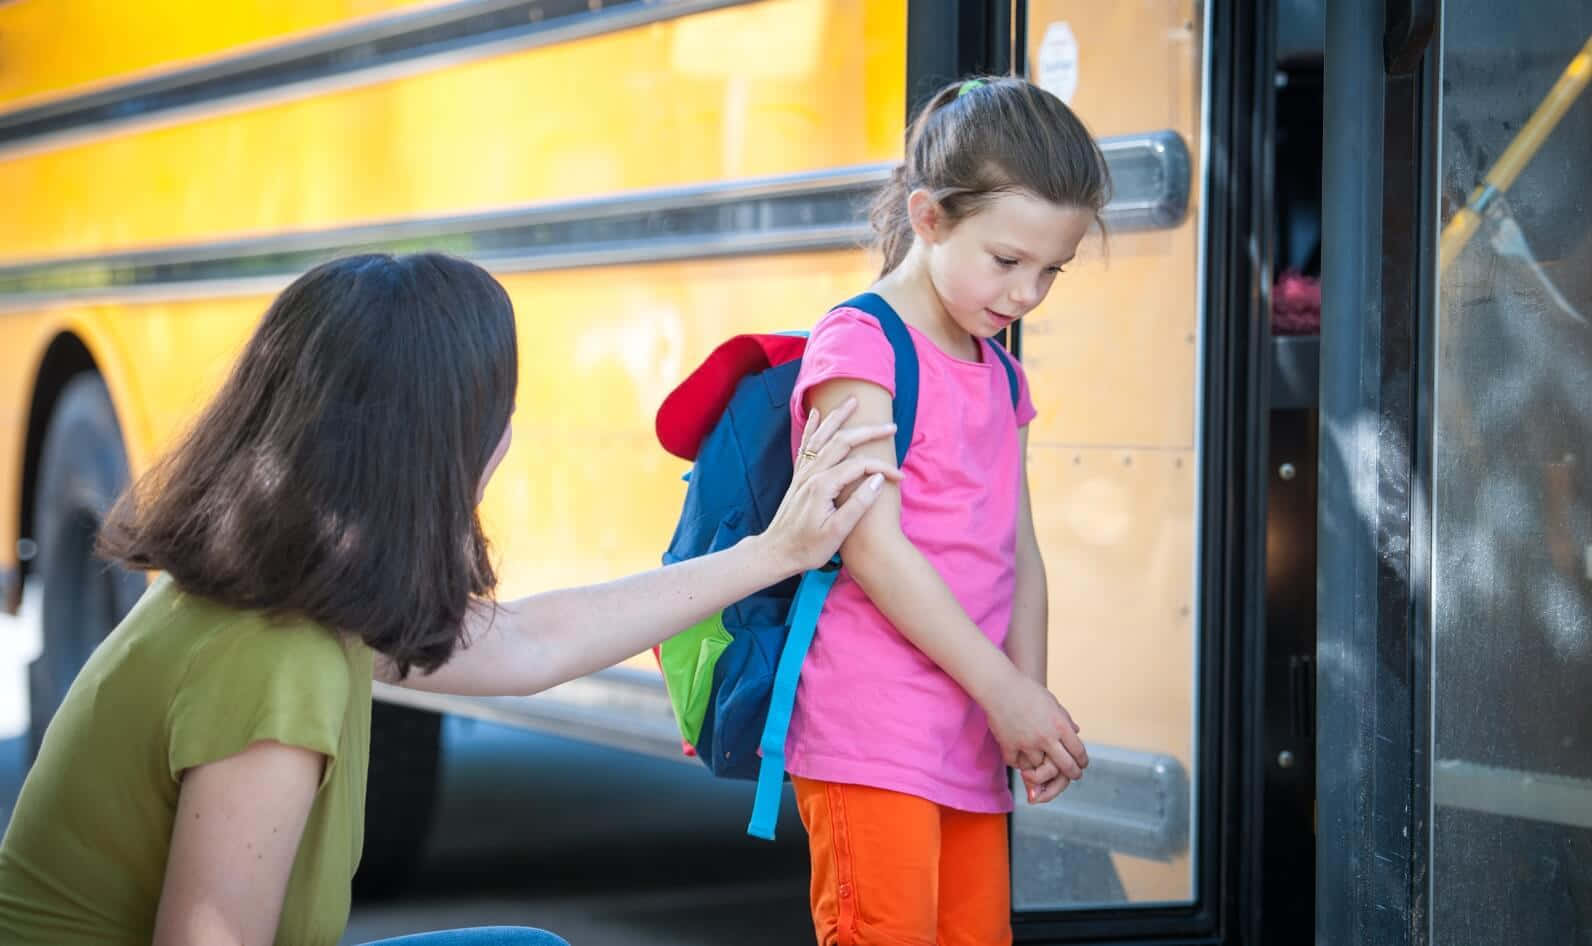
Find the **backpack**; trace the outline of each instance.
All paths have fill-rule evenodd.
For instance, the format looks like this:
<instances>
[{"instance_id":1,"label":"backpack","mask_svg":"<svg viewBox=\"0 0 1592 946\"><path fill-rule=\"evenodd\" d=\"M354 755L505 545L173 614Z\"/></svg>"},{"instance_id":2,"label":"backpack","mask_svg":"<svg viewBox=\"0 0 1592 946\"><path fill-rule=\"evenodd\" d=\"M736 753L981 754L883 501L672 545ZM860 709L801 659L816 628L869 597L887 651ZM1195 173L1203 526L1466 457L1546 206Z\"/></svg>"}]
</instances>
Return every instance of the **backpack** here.
<instances>
[{"instance_id":1,"label":"backpack","mask_svg":"<svg viewBox=\"0 0 1592 946\"><path fill-rule=\"evenodd\" d=\"M686 752L697 756L716 776L757 780L749 834L772 840L784 773L784 746L800 672L825 600L841 569L838 554L829 564L746 597L654 648ZM663 401L656 418L657 436L667 451L692 462L683 509L663 562L670 564L726 548L767 528L788 488L793 474L790 403L806 343L806 333L738 335L723 343ZM911 335L897 313L878 295L866 292L836 307L858 309L876 318L895 354L895 446L898 465L904 463L914 429L918 396L918 361ZM992 345L1006 371L1015 408L1019 382L1010 358L999 345Z\"/></svg>"}]
</instances>

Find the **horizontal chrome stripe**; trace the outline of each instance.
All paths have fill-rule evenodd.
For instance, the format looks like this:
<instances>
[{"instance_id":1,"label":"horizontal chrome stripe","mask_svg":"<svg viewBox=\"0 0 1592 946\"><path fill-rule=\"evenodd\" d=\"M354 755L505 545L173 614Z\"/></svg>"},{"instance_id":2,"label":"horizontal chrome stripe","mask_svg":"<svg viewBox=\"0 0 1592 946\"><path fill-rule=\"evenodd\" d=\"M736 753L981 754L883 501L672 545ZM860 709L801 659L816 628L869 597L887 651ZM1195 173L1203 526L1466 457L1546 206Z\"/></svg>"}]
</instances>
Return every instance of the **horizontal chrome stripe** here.
<instances>
[{"instance_id":1,"label":"horizontal chrome stripe","mask_svg":"<svg viewBox=\"0 0 1592 946\"><path fill-rule=\"evenodd\" d=\"M563 42L751 1L745 0L466 0L439 8L385 17L322 35L0 114L0 156L67 144L114 131L190 118L219 109L258 105L377 82L512 51Z\"/></svg>"},{"instance_id":2,"label":"horizontal chrome stripe","mask_svg":"<svg viewBox=\"0 0 1592 946\"><path fill-rule=\"evenodd\" d=\"M1592 830L1592 779L1578 778L1553 773L1513 770L1456 759L1439 759L1432 766L1432 800L1434 805L1508 817L1526 819Z\"/></svg>"},{"instance_id":3,"label":"horizontal chrome stripe","mask_svg":"<svg viewBox=\"0 0 1592 946\"><path fill-rule=\"evenodd\" d=\"M1189 842L1189 790L1187 773L1176 759L1163 754L1091 744L1089 777L1046 806L1022 806L1014 817L1013 831L1042 842L1078 844L1165 862L1188 851ZM497 723L696 765L701 762L682 753L680 734L662 677L657 672L616 666L527 697L468 697L424 692L378 683L372 691L377 700Z\"/></svg>"},{"instance_id":4,"label":"horizontal chrome stripe","mask_svg":"<svg viewBox=\"0 0 1592 946\"><path fill-rule=\"evenodd\" d=\"M1013 832L1051 843L1079 844L1164 862L1188 852L1190 828L1189 777L1179 760L1167 754L1091 743L1088 749L1090 766L1086 776L1053 801L1043 805L1022 805L1013 816Z\"/></svg>"},{"instance_id":5,"label":"horizontal chrome stripe","mask_svg":"<svg viewBox=\"0 0 1592 946\"><path fill-rule=\"evenodd\" d=\"M770 179L707 185L466 215L408 220L129 253L47 260L0 267L0 309L16 310L56 303L115 298L272 291L286 279L328 258L359 252L407 252L437 250L471 258L500 273L857 247L869 237L865 205L890 174L888 166L872 165ZM1185 218L1189 188L1187 151L1174 133L1165 132L1101 142L1114 174L1121 170L1116 198L1104 214L1108 230L1127 231L1175 226Z\"/></svg>"},{"instance_id":6,"label":"horizontal chrome stripe","mask_svg":"<svg viewBox=\"0 0 1592 946\"><path fill-rule=\"evenodd\" d=\"M470 697L424 692L377 682L373 688L373 698L387 702L498 723L697 765L698 761L683 754L680 735L662 678L658 674L626 667L613 667L527 697Z\"/></svg>"},{"instance_id":7,"label":"horizontal chrome stripe","mask_svg":"<svg viewBox=\"0 0 1592 946\"><path fill-rule=\"evenodd\" d=\"M1184 141L1175 131L1162 130L1150 133L1103 139L1099 142L1111 172L1113 195L1105 216L1108 229L1133 230L1169 229L1180 224L1186 216L1192 183L1190 154Z\"/></svg>"}]
</instances>

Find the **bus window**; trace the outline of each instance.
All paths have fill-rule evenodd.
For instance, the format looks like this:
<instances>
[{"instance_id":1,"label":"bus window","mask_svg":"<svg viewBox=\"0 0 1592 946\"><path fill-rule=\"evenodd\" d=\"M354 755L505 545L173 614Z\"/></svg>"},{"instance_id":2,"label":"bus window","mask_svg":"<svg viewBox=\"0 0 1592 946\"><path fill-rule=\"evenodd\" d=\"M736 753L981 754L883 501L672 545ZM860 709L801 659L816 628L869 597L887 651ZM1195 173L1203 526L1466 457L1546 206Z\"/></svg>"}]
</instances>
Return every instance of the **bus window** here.
<instances>
[{"instance_id":1,"label":"bus window","mask_svg":"<svg viewBox=\"0 0 1592 946\"><path fill-rule=\"evenodd\" d=\"M1021 914L1102 905L1188 902L1195 895L1190 856L1192 777L1201 761L1196 743L1199 603L1196 599L1201 333L1199 230L1205 11L1202 3L1102 4L1063 0L1030 0L1020 17L1024 39L1019 69L1070 103L1097 136L1163 136L1188 156L1186 205L1156 219L1107 215L1107 238L1090 238L1042 308L1024 320L1020 351L1033 383L1039 414L1031 429L1029 467L1035 519L1047 568L1050 592L1049 684L1082 726L1093 759L1085 778L1047 806L1019 805L1013 824L1013 907ZM1142 187L1130 167L1113 162L1116 198Z\"/></svg>"}]
</instances>

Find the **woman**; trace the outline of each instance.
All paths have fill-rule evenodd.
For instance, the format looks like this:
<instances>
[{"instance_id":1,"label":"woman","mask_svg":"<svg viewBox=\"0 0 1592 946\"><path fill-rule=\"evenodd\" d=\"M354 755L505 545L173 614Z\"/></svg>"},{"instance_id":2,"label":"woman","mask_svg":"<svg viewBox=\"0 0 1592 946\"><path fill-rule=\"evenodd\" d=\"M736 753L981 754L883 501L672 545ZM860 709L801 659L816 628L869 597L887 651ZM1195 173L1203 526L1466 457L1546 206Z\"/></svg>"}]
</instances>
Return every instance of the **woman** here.
<instances>
[{"instance_id":1,"label":"woman","mask_svg":"<svg viewBox=\"0 0 1592 946\"><path fill-rule=\"evenodd\" d=\"M894 470L847 454L855 445L891 435L889 425L842 430L850 405L810 427L806 456L769 531L723 552L600 585L547 592L507 603L491 601L495 578L475 509L507 447L518 373L513 312L505 291L480 267L444 255L350 257L324 264L295 281L273 302L222 388L183 443L121 499L102 530L101 551L126 566L162 573L85 666L51 724L0 847L0 940L10 943L334 944L343 933L362 837L372 678L424 690L476 695L531 694L633 655L748 594L828 560ZM499 930L448 934L450 942L562 942L548 933ZM842 491L866 476L866 486L841 503Z\"/></svg>"}]
</instances>

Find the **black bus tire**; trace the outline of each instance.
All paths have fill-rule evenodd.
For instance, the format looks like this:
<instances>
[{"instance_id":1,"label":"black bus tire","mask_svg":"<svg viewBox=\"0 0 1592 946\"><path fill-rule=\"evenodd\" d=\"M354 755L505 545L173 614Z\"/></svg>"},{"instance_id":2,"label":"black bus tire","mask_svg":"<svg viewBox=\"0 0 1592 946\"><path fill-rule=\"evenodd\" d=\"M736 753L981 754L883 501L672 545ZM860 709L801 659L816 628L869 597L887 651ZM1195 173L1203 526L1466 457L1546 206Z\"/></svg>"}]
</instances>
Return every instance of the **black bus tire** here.
<instances>
[{"instance_id":1,"label":"black bus tire","mask_svg":"<svg viewBox=\"0 0 1592 946\"><path fill-rule=\"evenodd\" d=\"M94 540L108 510L130 479L125 449L108 391L99 375L84 372L68 382L52 412L43 443L35 499L34 534L38 543L35 563L42 588L41 655L28 666L29 710L28 750L30 760L36 756L49 723L71 683L92 652L134 604L146 586L142 575L107 564L93 555Z\"/></svg>"}]
</instances>

